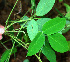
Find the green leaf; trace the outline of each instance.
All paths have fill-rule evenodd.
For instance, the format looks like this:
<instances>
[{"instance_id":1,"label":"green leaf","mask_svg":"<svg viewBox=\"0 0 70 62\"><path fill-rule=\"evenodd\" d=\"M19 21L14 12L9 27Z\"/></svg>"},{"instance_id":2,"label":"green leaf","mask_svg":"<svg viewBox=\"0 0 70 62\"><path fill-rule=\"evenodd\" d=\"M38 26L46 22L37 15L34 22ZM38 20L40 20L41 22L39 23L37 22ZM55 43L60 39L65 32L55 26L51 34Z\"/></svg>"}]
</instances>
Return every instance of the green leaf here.
<instances>
[{"instance_id":1,"label":"green leaf","mask_svg":"<svg viewBox=\"0 0 70 62\"><path fill-rule=\"evenodd\" d=\"M31 0L31 4L32 4L31 8L33 9L35 6L35 0Z\"/></svg>"},{"instance_id":2,"label":"green leaf","mask_svg":"<svg viewBox=\"0 0 70 62\"><path fill-rule=\"evenodd\" d=\"M1 58L1 62L4 62L8 57L11 50L7 50L2 54Z\"/></svg>"},{"instance_id":3,"label":"green leaf","mask_svg":"<svg viewBox=\"0 0 70 62\"><path fill-rule=\"evenodd\" d=\"M62 2L64 0L59 0L59 2Z\"/></svg>"},{"instance_id":4,"label":"green leaf","mask_svg":"<svg viewBox=\"0 0 70 62\"><path fill-rule=\"evenodd\" d=\"M51 35L48 36L48 39L51 46L54 50L58 52L63 53L67 51L68 51L68 44L64 36L58 33L55 34Z\"/></svg>"},{"instance_id":5,"label":"green leaf","mask_svg":"<svg viewBox=\"0 0 70 62\"><path fill-rule=\"evenodd\" d=\"M42 52L47 58L50 62L56 62L56 56L54 50L52 49L47 41L45 41L45 46L43 46L42 51Z\"/></svg>"},{"instance_id":6,"label":"green leaf","mask_svg":"<svg viewBox=\"0 0 70 62\"><path fill-rule=\"evenodd\" d=\"M22 62L29 62L29 59L26 59Z\"/></svg>"},{"instance_id":7,"label":"green leaf","mask_svg":"<svg viewBox=\"0 0 70 62\"><path fill-rule=\"evenodd\" d=\"M12 53L12 54L17 52L17 48L13 48Z\"/></svg>"},{"instance_id":8,"label":"green leaf","mask_svg":"<svg viewBox=\"0 0 70 62\"><path fill-rule=\"evenodd\" d=\"M68 42L69 50L70 52L70 41L66 41Z\"/></svg>"},{"instance_id":9,"label":"green leaf","mask_svg":"<svg viewBox=\"0 0 70 62\"><path fill-rule=\"evenodd\" d=\"M69 12L70 12L70 6L68 4L64 3L65 8L66 6L66 11Z\"/></svg>"},{"instance_id":10,"label":"green leaf","mask_svg":"<svg viewBox=\"0 0 70 62\"><path fill-rule=\"evenodd\" d=\"M36 11L36 15L38 16L42 16L48 13L52 8L55 2L55 0L40 0L40 1L37 6Z\"/></svg>"},{"instance_id":11,"label":"green leaf","mask_svg":"<svg viewBox=\"0 0 70 62\"><path fill-rule=\"evenodd\" d=\"M38 33L30 44L28 50L27 56L31 56L37 53L43 45L45 40L45 36L41 33L43 32L38 32Z\"/></svg>"},{"instance_id":12,"label":"green leaf","mask_svg":"<svg viewBox=\"0 0 70 62\"><path fill-rule=\"evenodd\" d=\"M11 49L8 50L7 50L2 54L1 58L1 62L3 62L8 58L9 54L11 51ZM12 54L17 52L17 50L18 49L14 48L13 47Z\"/></svg>"},{"instance_id":13,"label":"green leaf","mask_svg":"<svg viewBox=\"0 0 70 62\"><path fill-rule=\"evenodd\" d=\"M44 24L42 29L43 33L48 35L56 33L62 29L65 25L66 23L66 19L64 18L57 18L59 17L52 19L47 22Z\"/></svg>"},{"instance_id":14,"label":"green leaf","mask_svg":"<svg viewBox=\"0 0 70 62\"><path fill-rule=\"evenodd\" d=\"M38 31L42 31L42 26L48 21L52 19L49 18L41 18L37 20L38 27Z\"/></svg>"},{"instance_id":15,"label":"green leaf","mask_svg":"<svg viewBox=\"0 0 70 62\"><path fill-rule=\"evenodd\" d=\"M27 27L27 32L30 39L32 41L38 32L38 27L37 23L33 18L29 23Z\"/></svg>"},{"instance_id":16,"label":"green leaf","mask_svg":"<svg viewBox=\"0 0 70 62\"><path fill-rule=\"evenodd\" d=\"M66 13L65 17L69 19L70 21L70 12Z\"/></svg>"}]
</instances>

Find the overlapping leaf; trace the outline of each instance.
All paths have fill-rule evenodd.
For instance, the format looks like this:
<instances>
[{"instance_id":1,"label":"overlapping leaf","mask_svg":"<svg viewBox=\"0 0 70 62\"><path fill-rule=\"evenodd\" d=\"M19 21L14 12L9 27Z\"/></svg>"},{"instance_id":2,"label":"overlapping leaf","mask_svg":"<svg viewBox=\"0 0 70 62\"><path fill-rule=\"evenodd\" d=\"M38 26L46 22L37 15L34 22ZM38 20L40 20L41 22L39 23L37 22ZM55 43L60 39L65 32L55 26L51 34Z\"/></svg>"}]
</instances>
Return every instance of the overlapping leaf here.
<instances>
[{"instance_id":1,"label":"overlapping leaf","mask_svg":"<svg viewBox=\"0 0 70 62\"><path fill-rule=\"evenodd\" d=\"M52 19L49 18L41 18L37 20L38 27L38 31L42 31L42 26L48 21Z\"/></svg>"},{"instance_id":2,"label":"overlapping leaf","mask_svg":"<svg viewBox=\"0 0 70 62\"><path fill-rule=\"evenodd\" d=\"M1 62L3 62L8 58L9 54L11 51L11 49L8 50L7 50L2 54L1 58ZM15 48L13 49L11 54L18 52L17 51L17 49Z\"/></svg>"},{"instance_id":3,"label":"overlapping leaf","mask_svg":"<svg viewBox=\"0 0 70 62\"><path fill-rule=\"evenodd\" d=\"M45 40L45 36L40 32L38 32L38 33L30 44L28 50L27 56L31 56L37 53L43 45Z\"/></svg>"},{"instance_id":4,"label":"overlapping leaf","mask_svg":"<svg viewBox=\"0 0 70 62\"><path fill-rule=\"evenodd\" d=\"M2 62L4 62L8 57L11 50L7 50L2 54L1 61Z\"/></svg>"},{"instance_id":5,"label":"overlapping leaf","mask_svg":"<svg viewBox=\"0 0 70 62\"><path fill-rule=\"evenodd\" d=\"M38 32L38 27L37 23L33 18L29 23L27 27L27 32L30 39L32 41Z\"/></svg>"},{"instance_id":6,"label":"overlapping leaf","mask_svg":"<svg viewBox=\"0 0 70 62\"><path fill-rule=\"evenodd\" d=\"M42 49L42 52L47 58L50 62L56 62L56 56L54 50L52 49L47 41L45 41L45 44Z\"/></svg>"},{"instance_id":7,"label":"overlapping leaf","mask_svg":"<svg viewBox=\"0 0 70 62\"><path fill-rule=\"evenodd\" d=\"M67 51L68 51L68 44L64 36L58 33L55 34L51 35L48 36L48 39L51 46L54 50L58 52L63 53Z\"/></svg>"},{"instance_id":8,"label":"overlapping leaf","mask_svg":"<svg viewBox=\"0 0 70 62\"><path fill-rule=\"evenodd\" d=\"M36 15L38 16L42 16L48 13L52 8L55 2L55 0L40 0L40 1L37 6L36 11Z\"/></svg>"},{"instance_id":9,"label":"overlapping leaf","mask_svg":"<svg viewBox=\"0 0 70 62\"><path fill-rule=\"evenodd\" d=\"M44 24L42 29L43 33L48 35L56 33L62 29L65 25L66 23L66 19L64 18L55 18L50 20Z\"/></svg>"}]
</instances>

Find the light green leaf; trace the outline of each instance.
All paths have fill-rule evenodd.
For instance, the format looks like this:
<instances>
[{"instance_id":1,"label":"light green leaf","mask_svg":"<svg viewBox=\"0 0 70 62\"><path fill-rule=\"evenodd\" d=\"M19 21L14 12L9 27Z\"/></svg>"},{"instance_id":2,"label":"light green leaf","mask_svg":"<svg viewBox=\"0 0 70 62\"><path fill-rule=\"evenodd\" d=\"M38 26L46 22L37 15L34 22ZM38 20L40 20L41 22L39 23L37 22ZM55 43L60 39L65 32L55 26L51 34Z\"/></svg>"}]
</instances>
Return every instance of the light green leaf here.
<instances>
[{"instance_id":1,"label":"light green leaf","mask_svg":"<svg viewBox=\"0 0 70 62\"><path fill-rule=\"evenodd\" d=\"M1 58L1 62L4 62L8 57L11 50L7 50L2 54Z\"/></svg>"},{"instance_id":2,"label":"light green leaf","mask_svg":"<svg viewBox=\"0 0 70 62\"><path fill-rule=\"evenodd\" d=\"M42 26L48 21L52 19L49 18L41 18L37 20L38 27L38 31L42 31Z\"/></svg>"},{"instance_id":3,"label":"light green leaf","mask_svg":"<svg viewBox=\"0 0 70 62\"><path fill-rule=\"evenodd\" d=\"M32 41L35 37L38 32L38 27L37 23L33 18L29 23L27 27L27 32L30 39Z\"/></svg>"},{"instance_id":4,"label":"light green leaf","mask_svg":"<svg viewBox=\"0 0 70 62\"><path fill-rule=\"evenodd\" d=\"M70 21L70 12L66 13L65 17L69 19Z\"/></svg>"},{"instance_id":5,"label":"light green leaf","mask_svg":"<svg viewBox=\"0 0 70 62\"><path fill-rule=\"evenodd\" d=\"M22 62L29 62L29 59L26 59Z\"/></svg>"},{"instance_id":6,"label":"light green leaf","mask_svg":"<svg viewBox=\"0 0 70 62\"><path fill-rule=\"evenodd\" d=\"M64 36L58 33L55 34L51 35L48 36L48 39L51 46L54 50L58 52L63 53L67 51L68 51L68 44Z\"/></svg>"},{"instance_id":7,"label":"light green leaf","mask_svg":"<svg viewBox=\"0 0 70 62\"><path fill-rule=\"evenodd\" d=\"M55 0L40 0L40 1L37 6L36 11L36 15L38 16L42 16L48 13L52 8L55 2Z\"/></svg>"},{"instance_id":8,"label":"light green leaf","mask_svg":"<svg viewBox=\"0 0 70 62\"><path fill-rule=\"evenodd\" d=\"M69 12L70 12L70 6L68 4L64 3L65 8L66 6L66 11Z\"/></svg>"},{"instance_id":9,"label":"light green leaf","mask_svg":"<svg viewBox=\"0 0 70 62\"><path fill-rule=\"evenodd\" d=\"M43 45L45 40L45 36L41 33L43 32L38 32L38 33L30 44L28 50L27 56L31 56L37 53Z\"/></svg>"},{"instance_id":10,"label":"light green leaf","mask_svg":"<svg viewBox=\"0 0 70 62\"><path fill-rule=\"evenodd\" d=\"M42 29L43 33L48 35L56 33L62 29L65 25L66 23L66 19L64 18L57 18L59 17L52 19L47 22L44 24Z\"/></svg>"},{"instance_id":11,"label":"light green leaf","mask_svg":"<svg viewBox=\"0 0 70 62\"><path fill-rule=\"evenodd\" d=\"M42 51L42 52L47 58L50 62L56 62L56 56L54 50L52 49L47 41L45 41L45 46L43 46Z\"/></svg>"}]
</instances>

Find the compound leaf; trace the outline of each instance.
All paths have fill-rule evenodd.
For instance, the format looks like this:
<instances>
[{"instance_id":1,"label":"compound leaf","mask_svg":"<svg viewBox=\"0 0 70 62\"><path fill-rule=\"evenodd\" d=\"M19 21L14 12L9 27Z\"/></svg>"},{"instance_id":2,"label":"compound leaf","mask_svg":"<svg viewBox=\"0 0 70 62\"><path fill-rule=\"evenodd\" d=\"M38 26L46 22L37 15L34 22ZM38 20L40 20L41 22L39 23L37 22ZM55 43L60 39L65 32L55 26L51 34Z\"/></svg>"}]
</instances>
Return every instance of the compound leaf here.
<instances>
[{"instance_id":1,"label":"compound leaf","mask_svg":"<svg viewBox=\"0 0 70 62\"><path fill-rule=\"evenodd\" d=\"M40 1L37 6L36 11L36 15L38 16L42 16L48 13L52 8L55 2L55 0L40 0Z\"/></svg>"},{"instance_id":2,"label":"compound leaf","mask_svg":"<svg viewBox=\"0 0 70 62\"><path fill-rule=\"evenodd\" d=\"M55 34L51 35L48 36L48 39L51 46L54 50L58 52L63 53L67 51L68 51L69 47L68 49L68 44L64 36L58 33Z\"/></svg>"},{"instance_id":3,"label":"compound leaf","mask_svg":"<svg viewBox=\"0 0 70 62\"><path fill-rule=\"evenodd\" d=\"M43 32L38 32L38 33L30 44L28 50L27 56L31 56L37 53L43 45L45 40L45 36L41 33Z\"/></svg>"},{"instance_id":4,"label":"compound leaf","mask_svg":"<svg viewBox=\"0 0 70 62\"><path fill-rule=\"evenodd\" d=\"M48 35L56 33L62 29L65 25L66 23L66 19L64 18L57 18L59 17L52 19L47 22L44 24L42 29L43 33Z\"/></svg>"},{"instance_id":5,"label":"compound leaf","mask_svg":"<svg viewBox=\"0 0 70 62\"><path fill-rule=\"evenodd\" d=\"M38 27L37 23L33 18L29 23L27 27L27 32L30 39L32 41L38 32Z\"/></svg>"}]
</instances>

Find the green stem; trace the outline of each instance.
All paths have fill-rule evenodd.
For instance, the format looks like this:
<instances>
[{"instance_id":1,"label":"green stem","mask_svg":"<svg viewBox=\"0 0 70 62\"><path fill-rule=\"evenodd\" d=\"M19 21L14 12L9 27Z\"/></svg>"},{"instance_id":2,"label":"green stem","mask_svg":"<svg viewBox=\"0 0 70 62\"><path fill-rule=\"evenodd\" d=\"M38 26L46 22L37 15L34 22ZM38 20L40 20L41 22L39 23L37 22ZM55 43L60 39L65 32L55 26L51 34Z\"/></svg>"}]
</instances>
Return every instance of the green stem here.
<instances>
[{"instance_id":1,"label":"green stem","mask_svg":"<svg viewBox=\"0 0 70 62\"><path fill-rule=\"evenodd\" d=\"M25 32L23 31L5 31L8 32Z\"/></svg>"},{"instance_id":2,"label":"green stem","mask_svg":"<svg viewBox=\"0 0 70 62\"><path fill-rule=\"evenodd\" d=\"M55 6L54 9L64 18L66 17L64 16L63 15Z\"/></svg>"},{"instance_id":3,"label":"green stem","mask_svg":"<svg viewBox=\"0 0 70 62\"><path fill-rule=\"evenodd\" d=\"M35 53L35 55L40 62L41 62L43 61L39 58L41 57L38 57Z\"/></svg>"},{"instance_id":4,"label":"green stem","mask_svg":"<svg viewBox=\"0 0 70 62\"><path fill-rule=\"evenodd\" d=\"M8 21L16 5L18 1L19 0L17 0L15 4L14 5L14 6L9 15L6 21L6 24L5 29L8 23Z\"/></svg>"},{"instance_id":5,"label":"green stem","mask_svg":"<svg viewBox=\"0 0 70 62\"><path fill-rule=\"evenodd\" d=\"M1 42L1 43L8 51L8 48Z\"/></svg>"}]
</instances>

